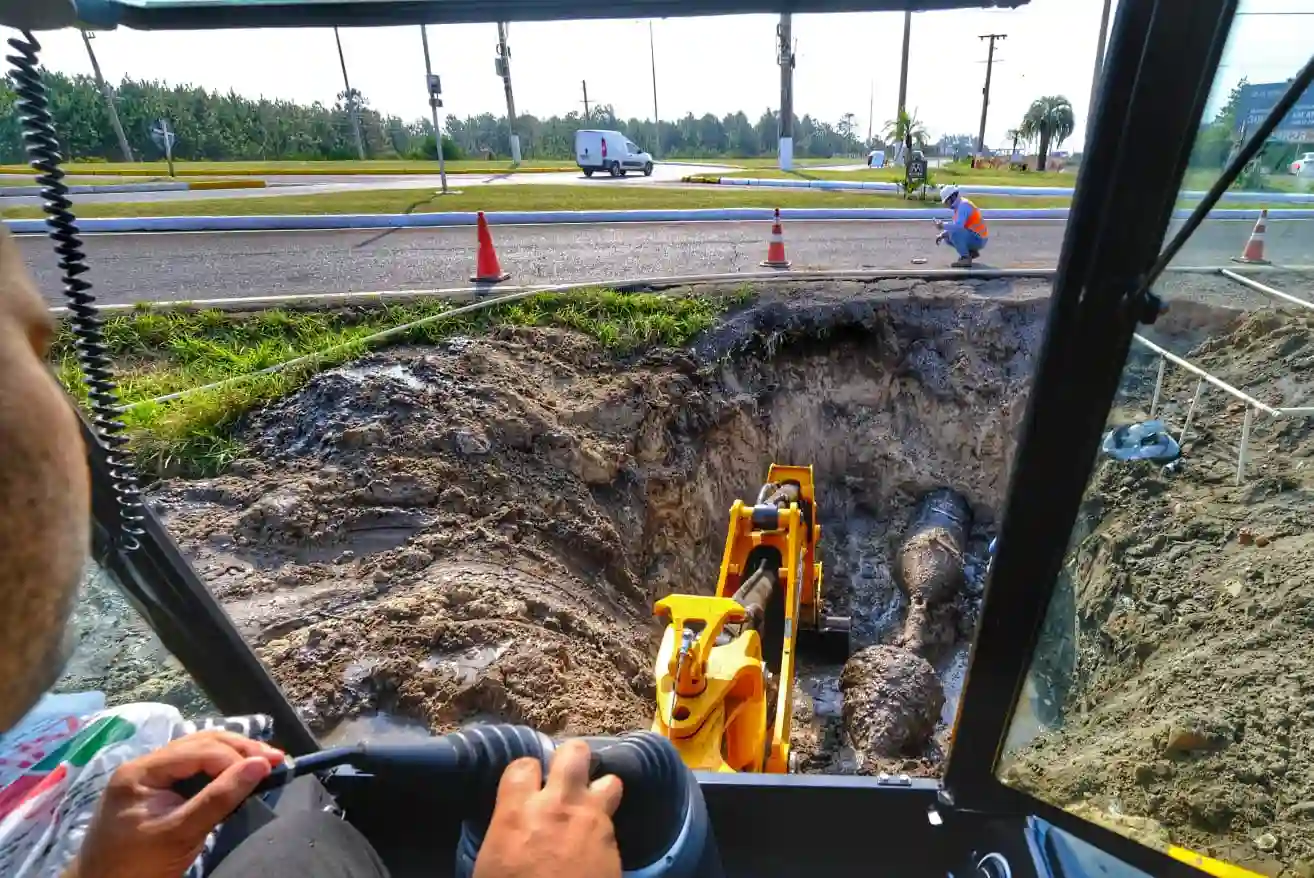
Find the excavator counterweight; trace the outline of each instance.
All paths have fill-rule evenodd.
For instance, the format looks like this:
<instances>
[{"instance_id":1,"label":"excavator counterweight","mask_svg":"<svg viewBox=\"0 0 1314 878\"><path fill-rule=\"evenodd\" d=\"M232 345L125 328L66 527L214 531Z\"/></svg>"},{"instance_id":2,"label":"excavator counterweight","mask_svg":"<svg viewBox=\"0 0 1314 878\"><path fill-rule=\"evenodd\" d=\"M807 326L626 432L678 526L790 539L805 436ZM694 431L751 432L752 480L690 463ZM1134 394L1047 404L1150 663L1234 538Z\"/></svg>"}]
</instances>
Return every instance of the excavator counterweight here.
<instances>
[{"instance_id":1,"label":"excavator counterweight","mask_svg":"<svg viewBox=\"0 0 1314 878\"><path fill-rule=\"evenodd\" d=\"M796 662L799 651L818 647L819 658L842 663L849 653L849 619L826 616L822 611L822 563L816 558L821 529L815 519L816 499L811 467L772 465L753 505L736 500L730 510L726 542L715 595L673 594L656 603L655 614L668 622L655 664L657 702L653 730L670 738L690 768L707 771L784 773L790 770L790 737Z\"/></svg>"}]
</instances>

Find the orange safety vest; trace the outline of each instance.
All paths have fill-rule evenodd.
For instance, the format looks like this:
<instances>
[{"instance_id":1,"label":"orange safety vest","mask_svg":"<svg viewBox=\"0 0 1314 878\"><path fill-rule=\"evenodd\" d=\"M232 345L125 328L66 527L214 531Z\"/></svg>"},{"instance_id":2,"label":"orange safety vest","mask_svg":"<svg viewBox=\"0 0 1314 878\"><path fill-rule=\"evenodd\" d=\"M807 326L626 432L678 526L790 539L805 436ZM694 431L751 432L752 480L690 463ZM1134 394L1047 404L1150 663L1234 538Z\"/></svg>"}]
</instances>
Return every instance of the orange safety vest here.
<instances>
[{"instance_id":1,"label":"orange safety vest","mask_svg":"<svg viewBox=\"0 0 1314 878\"><path fill-rule=\"evenodd\" d=\"M964 225L966 229L974 232L984 239L988 237L987 228L980 211L970 200L964 199L965 203L970 207L971 211Z\"/></svg>"}]
</instances>

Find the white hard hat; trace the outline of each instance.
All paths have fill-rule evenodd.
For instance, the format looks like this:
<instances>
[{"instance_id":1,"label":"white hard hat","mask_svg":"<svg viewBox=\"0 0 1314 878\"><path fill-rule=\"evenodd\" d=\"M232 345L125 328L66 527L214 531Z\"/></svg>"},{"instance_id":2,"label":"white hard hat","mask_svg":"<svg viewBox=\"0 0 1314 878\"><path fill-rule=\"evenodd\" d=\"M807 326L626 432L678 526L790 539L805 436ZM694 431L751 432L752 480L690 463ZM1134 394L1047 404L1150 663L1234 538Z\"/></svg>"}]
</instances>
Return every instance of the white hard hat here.
<instances>
[{"instance_id":1,"label":"white hard hat","mask_svg":"<svg viewBox=\"0 0 1314 878\"><path fill-rule=\"evenodd\" d=\"M955 196L959 195L959 189L958 185L948 184L940 187L939 192L940 199L943 203L947 203Z\"/></svg>"}]
</instances>

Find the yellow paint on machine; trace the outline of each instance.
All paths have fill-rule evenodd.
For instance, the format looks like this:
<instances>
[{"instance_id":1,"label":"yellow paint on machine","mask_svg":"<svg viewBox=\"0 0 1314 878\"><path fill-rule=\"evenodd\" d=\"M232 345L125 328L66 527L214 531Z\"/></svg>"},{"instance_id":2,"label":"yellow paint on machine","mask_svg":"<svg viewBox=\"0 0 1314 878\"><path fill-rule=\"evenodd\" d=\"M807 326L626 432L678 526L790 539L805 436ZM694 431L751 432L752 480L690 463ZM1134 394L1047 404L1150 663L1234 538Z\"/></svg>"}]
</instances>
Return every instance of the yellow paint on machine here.
<instances>
[{"instance_id":1,"label":"yellow paint on machine","mask_svg":"<svg viewBox=\"0 0 1314 878\"><path fill-rule=\"evenodd\" d=\"M1196 868L1216 878L1265 878L1260 874L1232 864L1206 857L1179 846L1170 846L1168 850L1169 855L1174 859Z\"/></svg>"}]
</instances>

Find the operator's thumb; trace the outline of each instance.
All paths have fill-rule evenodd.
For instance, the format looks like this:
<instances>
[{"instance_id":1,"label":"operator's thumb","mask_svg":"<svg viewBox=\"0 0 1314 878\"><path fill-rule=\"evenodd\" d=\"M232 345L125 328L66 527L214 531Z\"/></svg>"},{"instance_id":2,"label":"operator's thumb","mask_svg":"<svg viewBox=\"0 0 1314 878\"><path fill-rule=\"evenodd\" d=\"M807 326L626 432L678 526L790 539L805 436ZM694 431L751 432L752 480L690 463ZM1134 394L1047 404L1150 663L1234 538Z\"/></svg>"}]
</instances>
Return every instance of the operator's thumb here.
<instances>
[{"instance_id":1,"label":"operator's thumb","mask_svg":"<svg viewBox=\"0 0 1314 878\"><path fill-rule=\"evenodd\" d=\"M233 764L175 812L176 824L180 830L190 836L201 839L232 814L254 790L258 784L270 774L272 769L268 761L261 757L252 757Z\"/></svg>"}]
</instances>

